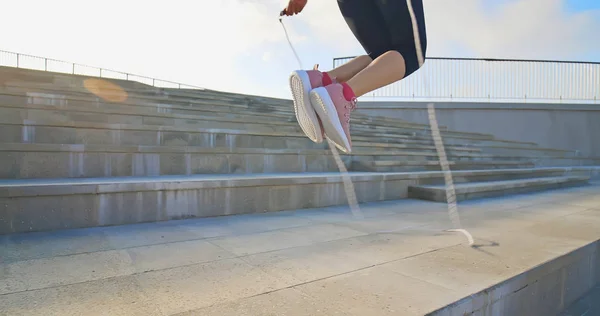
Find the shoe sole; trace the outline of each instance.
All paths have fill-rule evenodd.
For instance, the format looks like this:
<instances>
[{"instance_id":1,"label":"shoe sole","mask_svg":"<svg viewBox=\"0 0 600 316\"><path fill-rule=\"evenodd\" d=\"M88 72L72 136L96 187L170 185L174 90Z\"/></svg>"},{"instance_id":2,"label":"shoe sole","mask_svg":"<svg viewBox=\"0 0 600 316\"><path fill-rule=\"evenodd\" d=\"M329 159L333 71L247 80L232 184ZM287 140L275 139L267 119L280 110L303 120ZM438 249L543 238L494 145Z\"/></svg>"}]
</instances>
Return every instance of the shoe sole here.
<instances>
[{"instance_id":1,"label":"shoe sole","mask_svg":"<svg viewBox=\"0 0 600 316\"><path fill-rule=\"evenodd\" d=\"M310 92L310 100L317 114L321 119L326 136L342 151L345 153L350 153L351 151L350 145L341 123L335 106L326 89L322 87L314 89Z\"/></svg>"},{"instance_id":2,"label":"shoe sole","mask_svg":"<svg viewBox=\"0 0 600 316\"><path fill-rule=\"evenodd\" d=\"M302 130L309 139L316 143L320 143L323 142L323 133L318 121L317 115L310 101L309 93L311 92L310 80L306 72L302 71L294 71L290 76L290 87L292 94L296 118Z\"/></svg>"}]
</instances>

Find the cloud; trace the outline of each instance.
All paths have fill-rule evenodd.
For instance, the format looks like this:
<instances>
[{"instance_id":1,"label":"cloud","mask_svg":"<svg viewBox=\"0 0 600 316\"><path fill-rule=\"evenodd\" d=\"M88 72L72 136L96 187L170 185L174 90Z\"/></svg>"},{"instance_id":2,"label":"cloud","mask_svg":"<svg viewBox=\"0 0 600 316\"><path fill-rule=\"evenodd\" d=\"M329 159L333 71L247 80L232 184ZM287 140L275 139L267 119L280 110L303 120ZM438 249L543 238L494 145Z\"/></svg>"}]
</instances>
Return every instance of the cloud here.
<instances>
[{"instance_id":1,"label":"cloud","mask_svg":"<svg viewBox=\"0 0 600 316\"><path fill-rule=\"evenodd\" d=\"M478 57L515 58L539 59L543 58L560 59L581 59L600 50L600 42L595 34L596 30L600 29L600 11L569 12L566 0L501 0L492 2L488 0L424 0L429 49L428 56L469 55ZM313 38L321 44L325 43L340 50L356 50L357 44L340 13L336 1L321 1L311 0L301 18L308 26Z\"/></svg>"},{"instance_id":2,"label":"cloud","mask_svg":"<svg viewBox=\"0 0 600 316\"><path fill-rule=\"evenodd\" d=\"M3 12L9 12L0 21L0 28L8 31L3 33L3 49L29 53L218 89L284 97L289 97L287 90L281 88L286 81L290 71L298 67L277 17L287 0L221 0L217 1L109 0L89 3L75 0L19 0L2 4ZM566 0L424 0L428 35L428 56L459 56L546 59L599 59L600 42L594 32L600 29L600 14L596 11L571 12L565 9ZM317 62L326 70L334 57L362 54L362 49L348 28L334 0L310 0L303 14L283 20L291 39L306 68Z\"/></svg>"},{"instance_id":3,"label":"cloud","mask_svg":"<svg viewBox=\"0 0 600 316\"><path fill-rule=\"evenodd\" d=\"M272 57L272 53L270 52L266 52L264 53L263 54L262 59L264 62L268 62L270 61Z\"/></svg>"},{"instance_id":4,"label":"cloud","mask_svg":"<svg viewBox=\"0 0 600 316\"><path fill-rule=\"evenodd\" d=\"M4 12L14 12L4 16L0 23L0 28L13 31L3 33L3 49L70 61L193 84L218 88L235 90L235 85L243 85L246 75L235 61L249 58L249 52L274 43L285 43L285 35L281 32L277 17L282 3L273 0L257 1L238 0L196 1L173 0L169 2L153 0L144 1L138 0L111 0L89 3L73 0L58 0L50 2L42 0L20 0L3 4ZM288 28L292 42L299 43L305 39L294 26Z\"/></svg>"},{"instance_id":5,"label":"cloud","mask_svg":"<svg viewBox=\"0 0 600 316\"><path fill-rule=\"evenodd\" d=\"M538 59L581 59L600 49L600 41L594 39L594 30L600 29L600 15L597 11L577 12L569 12L565 8L566 0L506 0L496 2L492 8L486 7L486 1L480 0L425 0L426 17L432 55L442 56L450 45L459 46L473 56L482 57Z\"/></svg>"}]
</instances>

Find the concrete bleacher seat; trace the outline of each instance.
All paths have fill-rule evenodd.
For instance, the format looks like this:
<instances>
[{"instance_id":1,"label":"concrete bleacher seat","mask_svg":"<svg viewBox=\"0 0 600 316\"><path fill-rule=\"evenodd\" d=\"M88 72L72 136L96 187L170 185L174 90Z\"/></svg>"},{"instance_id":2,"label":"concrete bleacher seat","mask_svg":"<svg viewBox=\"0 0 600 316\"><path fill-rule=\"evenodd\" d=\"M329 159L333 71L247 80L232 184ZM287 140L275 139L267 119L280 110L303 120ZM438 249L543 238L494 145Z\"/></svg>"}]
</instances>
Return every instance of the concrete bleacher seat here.
<instances>
[{"instance_id":1,"label":"concrete bleacher seat","mask_svg":"<svg viewBox=\"0 0 600 316\"><path fill-rule=\"evenodd\" d=\"M228 204L222 215L337 205L345 202L341 179L336 164L325 142L317 145L304 137L295 119L290 100L286 100L207 90L162 89L128 81L104 79L4 67L0 69L0 170L2 199L13 199L0 227L2 233L108 225L215 215L211 208ZM353 153L341 157L353 176L360 201L377 201L409 197L409 185L433 190L443 176L429 125L385 117L371 117L357 113L352 118ZM493 135L453 131L440 127L451 169L463 172L487 172L479 179L484 187L501 174L505 174L503 187L514 185L516 193L540 181L510 182L513 169L523 169L517 179L573 176L571 166L596 166L600 160L576 155L572 151L540 147L534 143L496 139ZM98 221L96 212L114 212L106 210L114 197L123 199L117 207L125 212L138 206L123 195L152 195L154 200L163 193L151 191L171 187L174 183L192 183L189 188L174 188L177 202L195 204L177 217L154 209L146 215L126 216L116 220ZM37 199L64 215L78 210L65 210L59 206L74 198L91 207L79 212L91 212L87 221L61 220L60 224L14 225L17 218L22 222L24 205L36 205ZM268 202L255 207L237 208L231 205L244 205L248 194L232 193L247 188L249 182L258 187L251 190L267 194L270 189L290 198L283 204ZM563 186L579 184L593 173L593 168L579 168L574 177L556 180ZM90 187L90 183L96 183L91 187L113 187L106 192L78 191L79 186ZM209 187L219 192L212 195L202 190ZM26 206L26 212L37 212L32 206ZM565 167L561 169L539 169L539 167ZM313 197L320 189L327 193Z\"/></svg>"}]
</instances>

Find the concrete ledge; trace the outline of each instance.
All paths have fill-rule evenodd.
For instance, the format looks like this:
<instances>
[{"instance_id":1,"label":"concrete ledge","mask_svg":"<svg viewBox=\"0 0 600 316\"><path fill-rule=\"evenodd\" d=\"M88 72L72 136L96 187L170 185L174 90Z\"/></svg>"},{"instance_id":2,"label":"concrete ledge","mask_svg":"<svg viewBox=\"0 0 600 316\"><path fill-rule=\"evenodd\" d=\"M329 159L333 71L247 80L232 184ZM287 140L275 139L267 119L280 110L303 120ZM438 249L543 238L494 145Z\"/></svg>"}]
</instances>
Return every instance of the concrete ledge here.
<instances>
[{"instance_id":1,"label":"concrete ledge","mask_svg":"<svg viewBox=\"0 0 600 316\"><path fill-rule=\"evenodd\" d=\"M82 153L86 152L145 153L187 153L210 154L277 154L288 155L292 154L299 155L303 154L310 155L327 155L331 150L324 148L300 148L296 149L280 148L261 148L213 147L183 146L174 145L168 146L140 145L85 144L66 144L44 143L4 143L0 148L0 152L67 152ZM425 151L421 152L419 147L404 151L398 149L392 150L356 150L349 154L344 154L344 156L365 156L369 157L378 156L384 156L405 157L418 156L438 158L437 153ZM478 158L491 158L495 157L494 155L484 154L477 152L471 152L466 150L455 154L447 156L464 159L469 157ZM510 156L516 158L522 158L518 156Z\"/></svg>"},{"instance_id":2,"label":"concrete ledge","mask_svg":"<svg viewBox=\"0 0 600 316\"><path fill-rule=\"evenodd\" d=\"M402 172L420 169L418 170L441 170L439 159L435 157L430 160L422 163L413 161L409 162L394 160L396 161L387 160L367 161L353 160L351 168L357 171L382 172ZM525 157L517 160L505 160L492 158L488 159L449 160L448 162L453 172L462 170L483 169L495 169L518 168L533 168L536 164L529 158Z\"/></svg>"},{"instance_id":3,"label":"concrete ledge","mask_svg":"<svg viewBox=\"0 0 600 316\"><path fill-rule=\"evenodd\" d=\"M550 177L534 178L513 180L495 181L455 184L456 201L462 201L472 199L507 195L514 193L523 193L537 191L552 188L558 188L574 186L587 183L590 179L590 176L565 176L561 177ZM442 185L421 185L417 186L409 186L408 193L409 197L439 202L447 202L446 188Z\"/></svg>"},{"instance_id":4,"label":"concrete ledge","mask_svg":"<svg viewBox=\"0 0 600 316\"><path fill-rule=\"evenodd\" d=\"M226 174L177 176L93 178L59 179L0 180L0 197L14 197L66 195L75 194L93 194L101 192L109 192L114 193L193 189L214 188L249 187L268 186L273 185L334 184L343 182L341 174L336 172L326 173L318 173L245 174L239 175ZM586 176L596 179L600 179L600 166L591 166L587 167L563 167L523 169L500 169L452 171L454 180L459 182L480 181L484 179L495 179L499 176L511 176L538 177L571 174ZM423 171L417 172L379 173L373 172L352 172L347 174L353 182L371 182L405 180L443 180L445 173L438 171ZM34 192L41 189L49 189L45 192Z\"/></svg>"},{"instance_id":5,"label":"concrete ledge","mask_svg":"<svg viewBox=\"0 0 600 316\"><path fill-rule=\"evenodd\" d=\"M305 149L297 144L289 149L281 148L227 147L161 146L114 145L108 144L96 145L37 143L4 143L0 150L3 156L0 160L0 176L7 179L38 178L59 178L141 176L244 173L305 172L324 172L337 170L329 149L319 148ZM419 148L403 151L399 149L373 151L358 148L350 155L342 155L343 162L353 171L394 170L408 171L427 170L439 170L438 154L432 150L424 150ZM555 166L593 165L597 161L580 158L556 157L533 158L529 156L498 157L487 154L449 150L447 155L454 170L467 169L521 167L532 167L536 165ZM204 146L210 146L204 139ZM287 143L281 142L282 148Z\"/></svg>"},{"instance_id":6,"label":"concrete ledge","mask_svg":"<svg viewBox=\"0 0 600 316\"><path fill-rule=\"evenodd\" d=\"M25 120L13 121L0 117L0 141L7 143L29 143L78 144L143 145L147 146L168 145L183 145L207 147L244 147L267 148L326 148L326 143L317 144L307 139L305 135L296 131L283 131L279 129L251 128L246 129L238 128L208 128L200 126L192 128L188 126L118 124L79 121ZM372 143L373 137L353 134L354 145L356 149L363 147L377 147L381 149L397 148L419 150L436 151L432 141L413 139L409 136L401 135L395 135L393 143ZM454 146L447 146L447 151L476 152L482 150L462 143Z\"/></svg>"},{"instance_id":7,"label":"concrete ledge","mask_svg":"<svg viewBox=\"0 0 600 316\"><path fill-rule=\"evenodd\" d=\"M192 121L214 121L245 124L259 124L293 126L295 125L291 117L278 119L263 117L254 113L239 113L235 115L231 115L215 112L201 115L197 114L185 114L171 113L158 107L151 109L142 110L117 104L112 104L82 107L68 104L48 104L32 101L24 105L15 105L14 103L2 102L0 109L7 114L35 110L46 112L59 111L65 115L79 113L82 115L87 114L92 115L109 115L117 118L118 116L153 119L158 120L163 119L180 120L181 122ZM51 117L50 113L43 118L47 119ZM127 123L126 121L120 123Z\"/></svg>"},{"instance_id":8,"label":"concrete ledge","mask_svg":"<svg viewBox=\"0 0 600 316\"><path fill-rule=\"evenodd\" d=\"M22 180L0 181L0 234L138 223L197 217L207 217L249 213L258 213L275 211L343 205L347 203L342 178L339 173L320 173L314 174L230 175L175 177L144 177L132 178ZM429 183L443 179L443 172L411 172L407 173L351 173L358 200L362 202L369 202L402 199L408 197L408 186ZM452 174L463 178L492 176L500 174L537 174L541 173L600 174L598 167L517 170L456 171Z\"/></svg>"},{"instance_id":9,"label":"concrete ledge","mask_svg":"<svg viewBox=\"0 0 600 316\"><path fill-rule=\"evenodd\" d=\"M500 283L427 314L427 316L480 315L557 315L570 305L586 294L591 289L600 283L600 240L596 240L582 247L557 257Z\"/></svg>"}]
</instances>

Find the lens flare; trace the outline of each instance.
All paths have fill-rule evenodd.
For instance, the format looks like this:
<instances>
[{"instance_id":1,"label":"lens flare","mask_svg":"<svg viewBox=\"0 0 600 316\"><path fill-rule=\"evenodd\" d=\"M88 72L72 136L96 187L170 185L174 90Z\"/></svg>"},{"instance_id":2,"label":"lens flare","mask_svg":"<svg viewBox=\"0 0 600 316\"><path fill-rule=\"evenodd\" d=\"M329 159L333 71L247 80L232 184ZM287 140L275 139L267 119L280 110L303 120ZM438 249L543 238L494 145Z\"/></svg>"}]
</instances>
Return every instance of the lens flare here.
<instances>
[{"instance_id":1,"label":"lens flare","mask_svg":"<svg viewBox=\"0 0 600 316\"><path fill-rule=\"evenodd\" d=\"M84 87L91 93L99 97L105 101L112 102L125 102L128 98L128 93L122 88L118 85L103 79L94 78L90 78L83 81Z\"/></svg>"}]
</instances>

